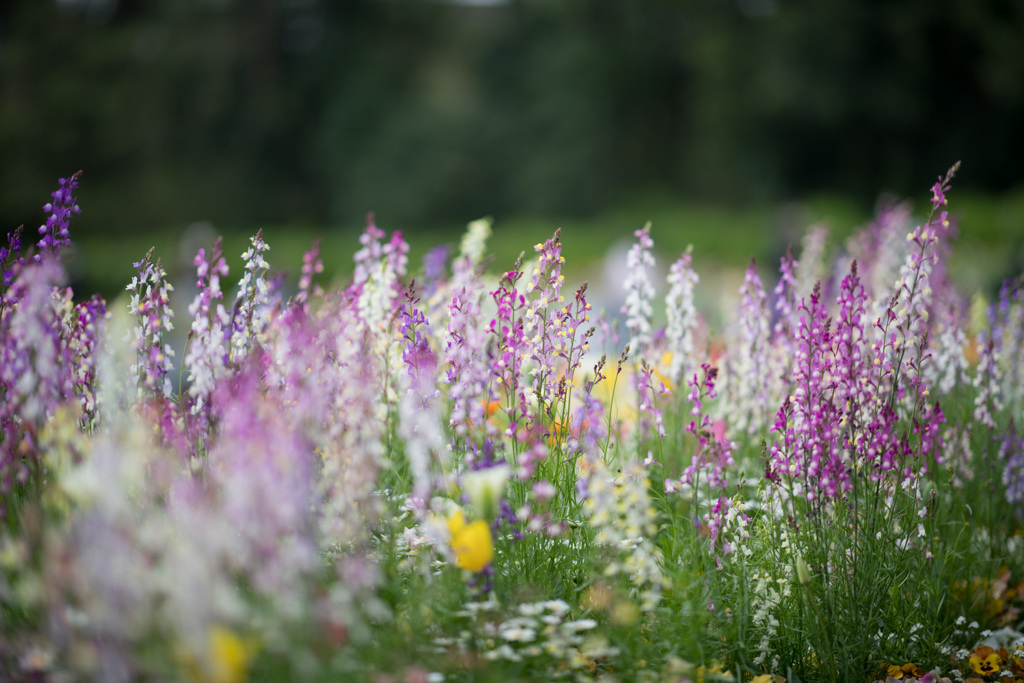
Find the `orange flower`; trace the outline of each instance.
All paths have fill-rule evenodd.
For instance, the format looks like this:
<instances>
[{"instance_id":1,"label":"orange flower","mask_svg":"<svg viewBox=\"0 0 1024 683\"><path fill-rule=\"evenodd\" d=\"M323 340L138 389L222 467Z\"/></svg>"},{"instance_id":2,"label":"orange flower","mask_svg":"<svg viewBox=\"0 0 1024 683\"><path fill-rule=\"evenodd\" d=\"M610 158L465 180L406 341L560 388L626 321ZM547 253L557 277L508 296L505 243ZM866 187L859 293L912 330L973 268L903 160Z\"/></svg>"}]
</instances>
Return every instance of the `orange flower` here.
<instances>
[{"instance_id":1,"label":"orange flower","mask_svg":"<svg viewBox=\"0 0 1024 683\"><path fill-rule=\"evenodd\" d=\"M490 400L483 403L484 413L483 418L489 422L491 418L499 412L501 405L497 400ZM473 421L466 417L465 422L468 427L474 427Z\"/></svg>"},{"instance_id":2,"label":"orange flower","mask_svg":"<svg viewBox=\"0 0 1024 683\"><path fill-rule=\"evenodd\" d=\"M547 442L549 446L554 447L562 441L566 432L564 425L559 421L556 420L551 423L547 436Z\"/></svg>"}]
</instances>

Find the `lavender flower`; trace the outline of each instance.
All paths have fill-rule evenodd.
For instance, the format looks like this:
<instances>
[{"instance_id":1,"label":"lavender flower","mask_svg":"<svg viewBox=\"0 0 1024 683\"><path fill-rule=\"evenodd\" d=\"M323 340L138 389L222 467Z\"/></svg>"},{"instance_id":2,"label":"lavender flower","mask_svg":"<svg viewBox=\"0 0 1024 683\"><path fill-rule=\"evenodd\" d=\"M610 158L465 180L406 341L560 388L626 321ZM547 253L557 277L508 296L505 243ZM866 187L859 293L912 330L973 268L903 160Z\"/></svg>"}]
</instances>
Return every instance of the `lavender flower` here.
<instances>
[{"instance_id":1,"label":"lavender flower","mask_svg":"<svg viewBox=\"0 0 1024 683\"><path fill-rule=\"evenodd\" d=\"M311 292L313 277L316 274L322 273L324 268L320 253L321 238L318 237L314 242L311 248L303 256L303 262L300 279L298 285L299 291L296 297L296 302L303 305L307 303Z\"/></svg>"},{"instance_id":2,"label":"lavender flower","mask_svg":"<svg viewBox=\"0 0 1024 683\"><path fill-rule=\"evenodd\" d=\"M492 219L484 218L469 223L461 241L459 254L455 259L453 265L453 274L450 291L454 295L460 292L474 290L473 284L476 279L485 251L486 242L492 233Z\"/></svg>"},{"instance_id":3,"label":"lavender flower","mask_svg":"<svg viewBox=\"0 0 1024 683\"><path fill-rule=\"evenodd\" d=\"M422 259L423 283L428 293L432 293L436 288L445 278L449 253L449 249L448 245L441 245L432 249L425 254Z\"/></svg>"},{"instance_id":4,"label":"lavender flower","mask_svg":"<svg viewBox=\"0 0 1024 683\"><path fill-rule=\"evenodd\" d=\"M561 255L560 230L556 230L552 238L533 247L539 258L525 287L526 296L537 293L530 301L523 314L523 335L526 342L525 359L532 363L533 391L541 405L549 405L556 400L556 384L558 353L568 349L564 342L573 343L573 339L564 339L566 333L557 314L564 300L560 290L565 277L561 273L561 266L565 259Z\"/></svg>"},{"instance_id":5,"label":"lavender flower","mask_svg":"<svg viewBox=\"0 0 1024 683\"><path fill-rule=\"evenodd\" d=\"M986 410L997 412L1008 406L1013 414L1020 414L1020 409L1024 401L1024 391L1020 379L1024 369L1024 355L1021 350L1021 342L1024 338L1024 303L1022 303L1021 284L1024 280L1019 279L1015 281L1005 281L1000 288L998 299L989 306L987 313L987 329L981 330L978 341L981 350L975 383L979 393L977 397L979 415Z\"/></svg>"},{"instance_id":6,"label":"lavender flower","mask_svg":"<svg viewBox=\"0 0 1024 683\"><path fill-rule=\"evenodd\" d=\"M490 293L497 306L496 317L492 320L488 331L497 338L497 346L492 369L494 380L505 393L508 407L509 425L506 434L517 439L517 430L520 422L527 424L533 417L528 403L523 375L528 347L524 326L525 296L517 291L517 285L522 276L520 259L513 269L504 274L499 282L499 288Z\"/></svg>"},{"instance_id":7,"label":"lavender flower","mask_svg":"<svg viewBox=\"0 0 1024 683\"><path fill-rule=\"evenodd\" d=\"M314 500L314 453L309 443L291 429L279 405L263 397L257 373L247 369L229 380L219 383L211 400L218 419L217 441L211 446L208 457L210 482L217 489L210 514L220 519L234 532L233 552L223 558L229 572L246 572L251 587L257 594L278 604L280 614L296 614L306 601L303 592L303 578L319 566L313 534L311 504Z\"/></svg>"},{"instance_id":8,"label":"lavender flower","mask_svg":"<svg viewBox=\"0 0 1024 683\"><path fill-rule=\"evenodd\" d=\"M979 358L973 383L976 392L975 401L974 419L981 424L991 429L996 429L994 414L999 412L1003 408L1000 385L998 379L998 373L1001 357L995 338L994 330L989 332L983 330L979 335L978 343L980 348Z\"/></svg>"},{"instance_id":9,"label":"lavender flower","mask_svg":"<svg viewBox=\"0 0 1024 683\"><path fill-rule=\"evenodd\" d=\"M189 336L188 350L184 359L190 384L189 393L192 398L191 414L196 415L205 414L205 410L218 379L226 375L228 370L229 356L228 344L231 331L231 318L221 302L224 296L221 286L221 278L228 275L229 269L221 251L221 241L218 237L208 261L204 249L200 249L194 261L197 271L196 294L188 310L193 319Z\"/></svg>"},{"instance_id":10,"label":"lavender flower","mask_svg":"<svg viewBox=\"0 0 1024 683\"><path fill-rule=\"evenodd\" d=\"M456 437L456 448L465 455L470 452L465 441L471 427L475 426L491 436L492 424L486 421L488 407L496 398L490 394L491 361L487 352L487 331L483 328L479 306L471 300L464 299L465 293L454 295L448 309L449 313L445 330L445 361L448 390L452 403L449 425Z\"/></svg>"},{"instance_id":11,"label":"lavender flower","mask_svg":"<svg viewBox=\"0 0 1024 683\"><path fill-rule=\"evenodd\" d=\"M779 280L773 291L774 297L775 320L769 345L769 363L772 370L768 377L768 392L770 404L777 405L791 392L792 367L798 326L798 284L795 274L797 263L791 251L780 259Z\"/></svg>"},{"instance_id":12,"label":"lavender flower","mask_svg":"<svg viewBox=\"0 0 1024 683\"><path fill-rule=\"evenodd\" d=\"M360 317L374 334L381 335L392 314L397 297L402 290L401 279L406 275L408 245L399 232L394 232L388 244L381 244L381 240L386 234L375 225L372 212L367 218L367 226L359 241L364 246L355 256L356 267L350 291L355 294ZM383 351L383 337L378 337L379 350Z\"/></svg>"},{"instance_id":13,"label":"lavender flower","mask_svg":"<svg viewBox=\"0 0 1024 683\"><path fill-rule=\"evenodd\" d=\"M369 280L378 263L384 256L383 248L380 242L386 233L376 226L373 213L368 213L367 218L367 225L359 239L362 248L355 253L353 258L356 264L352 285L354 287L359 287Z\"/></svg>"},{"instance_id":14,"label":"lavender flower","mask_svg":"<svg viewBox=\"0 0 1024 683\"><path fill-rule=\"evenodd\" d=\"M1007 502L1019 506L1024 500L1024 440L1016 430L1015 422L1011 419L1006 431L1000 451L1000 459L1004 461L1004 467L1002 475L1002 483L1004 487ZM1018 517L1021 513L1018 506Z\"/></svg>"},{"instance_id":15,"label":"lavender flower","mask_svg":"<svg viewBox=\"0 0 1024 683\"><path fill-rule=\"evenodd\" d=\"M631 248L627 257L628 274L623 286L627 292L626 301L621 311L626 317L626 323L630 336L628 345L635 356L643 356L651 342L653 309L652 303L655 293L649 272L655 267L655 260L652 252L654 244L650 236L650 222L634 233L637 241Z\"/></svg>"},{"instance_id":16,"label":"lavender flower","mask_svg":"<svg viewBox=\"0 0 1024 683\"><path fill-rule=\"evenodd\" d=\"M903 387L899 386L900 374L904 374L907 385L914 388L913 394L906 396L916 404L924 389L920 366L924 358L925 339L928 330L929 310L932 300L931 272L938 260L937 245L948 233L949 223L945 207L947 203L945 195L959 167L959 161L933 186L932 209L925 224L917 227L906 236L907 242L917 247L908 253L896 282L891 305L895 337L888 340L880 339L893 356L887 362L892 364L892 397L896 397ZM906 357L908 350L917 356Z\"/></svg>"},{"instance_id":17,"label":"lavender flower","mask_svg":"<svg viewBox=\"0 0 1024 683\"><path fill-rule=\"evenodd\" d=\"M657 405L657 394L669 392L661 383L659 391L654 385L653 369L642 359L636 376L638 424L636 433L639 440L644 440L653 435L661 439L665 437L665 429L662 411Z\"/></svg>"},{"instance_id":18,"label":"lavender flower","mask_svg":"<svg viewBox=\"0 0 1024 683\"><path fill-rule=\"evenodd\" d=\"M404 343L403 358L408 370L399 402L399 434L405 442L405 455L410 467L413 481L411 499L417 502L422 510L426 509L427 498L432 488L431 465L445 450L438 404L439 392L435 384L437 361L427 342L429 324L424 316L416 307L418 301L411 288L398 316Z\"/></svg>"},{"instance_id":19,"label":"lavender flower","mask_svg":"<svg viewBox=\"0 0 1024 683\"><path fill-rule=\"evenodd\" d=\"M967 339L961 321L961 316L955 304L950 303L941 310L931 356L931 362L926 368L926 379L929 384L936 387L942 392L948 394L956 387L966 381L969 369L964 350L967 345Z\"/></svg>"},{"instance_id":20,"label":"lavender flower","mask_svg":"<svg viewBox=\"0 0 1024 683\"><path fill-rule=\"evenodd\" d=\"M585 283L575 291L571 304L554 313L552 324L556 340L554 345L556 354L565 364L564 374L567 381L572 384L585 356L590 350L590 340L595 331L595 326L589 326L592 307L585 297L589 285Z\"/></svg>"},{"instance_id":21,"label":"lavender flower","mask_svg":"<svg viewBox=\"0 0 1024 683\"><path fill-rule=\"evenodd\" d=\"M253 342L258 346L262 346L264 342L265 329L268 322L269 292L266 277L269 266L263 255L269 248L264 241L261 229L251 240L251 247L241 255L244 261L243 273L235 303L230 342L230 356L232 362L238 363L250 352Z\"/></svg>"},{"instance_id":22,"label":"lavender flower","mask_svg":"<svg viewBox=\"0 0 1024 683\"><path fill-rule=\"evenodd\" d=\"M593 386L605 379L603 374L605 359L601 358L596 365L591 378L575 389L572 416L570 422L570 435L566 442L566 458L573 458L601 453L600 443L608 437L604 419L606 406L593 396Z\"/></svg>"},{"instance_id":23,"label":"lavender flower","mask_svg":"<svg viewBox=\"0 0 1024 683\"><path fill-rule=\"evenodd\" d=\"M874 306L868 310L869 319L876 319L883 315L888 290L897 277L909 246L905 238L907 227L911 221L911 209L908 203L893 205L883 205L872 223L856 233L847 243L847 250L852 260L857 260L862 266L862 279L869 298Z\"/></svg>"},{"instance_id":24,"label":"lavender flower","mask_svg":"<svg viewBox=\"0 0 1024 683\"><path fill-rule=\"evenodd\" d=\"M17 303L0 318L0 391L5 396L0 405L0 429L2 433L0 444L0 492L7 494L15 479L24 480L28 475L29 461L19 453L35 454L35 439L40 427L63 401L73 398L74 389L69 348L62 338L63 325L60 308L54 298L55 287L62 280L63 272L53 257L16 265L13 283L5 296Z\"/></svg>"},{"instance_id":25,"label":"lavender flower","mask_svg":"<svg viewBox=\"0 0 1024 683\"><path fill-rule=\"evenodd\" d=\"M96 429L99 423L99 396L97 384L97 362L103 322L108 316L104 300L95 294L91 299L81 302L73 307L66 319L67 337L70 365L73 375L73 390L80 403L82 411L81 423L83 428L91 431Z\"/></svg>"},{"instance_id":26,"label":"lavender flower","mask_svg":"<svg viewBox=\"0 0 1024 683\"><path fill-rule=\"evenodd\" d=\"M695 372L695 363L694 334L698 323L697 314L693 300L695 286L700 279L691 266L691 253L689 249L671 266L668 278L669 291L666 297L666 308L667 322L665 335L667 344L672 356L669 373L669 377L676 386Z\"/></svg>"},{"instance_id":27,"label":"lavender flower","mask_svg":"<svg viewBox=\"0 0 1024 683\"><path fill-rule=\"evenodd\" d=\"M173 367L174 351L164 338L164 334L174 329L173 320L173 311L170 307L170 293L174 288L166 279L166 274L159 260L153 263L151 249L144 259L134 264L137 273L125 289L131 293L129 312L135 316L137 324L129 333L136 353L136 361L130 369L139 387L140 397L145 394L169 398L172 392L169 374Z\"/></svg>"},{"instance_id":28,"label":"lavender flower","mask_svg":"<svg viewBox=\"0 0 1024 683\"><path fill-rule=\"evenodd\" d=\"M769 317L766 296L762 287L756 264L752 260L740 290L740 302L737 314L738 335L735 341L735 352L730 354L728 368L728 416L735 429L753 434L763 425L767 418L767 393L769 366L768 348L769 338Z\"/></svg>"},{"instance_id":29,"label":"lavender flower","mask_svg":"<svg viewBox=\"0 0 1024 683\"><path fill-rule=\"evenodd\" d=\"M4 293L8 287L12 284L14 277L14 265L21 261L20 251L23 226L19 226L16 230L7 234L7 246L0 248L0 287L5 291L0 293L0 315L5 307L5 298Z\"/></svg>"},{"instance_id":30,"label":"lavender flower","mask_svg":"<svg viewBox=\"0 0 1024 683\"><path fill-rule=\"evenodd\" d=\"M716 431L704 403L717 397L716 386L718 369L706 363L701 366L701 375L695 373L688 382L690 389L689 399L691 406L690 414L694 417L686 428L687 432L693 434L697 441L696 448L689 465L684 469L679 481L682 486L690 488L695 513L701 476L703 472L709 493L713 490L726 490L728 486L725 469L735 464L732 454L732 444L724 438L724 430Z\"/></svg>"}]
</instances>

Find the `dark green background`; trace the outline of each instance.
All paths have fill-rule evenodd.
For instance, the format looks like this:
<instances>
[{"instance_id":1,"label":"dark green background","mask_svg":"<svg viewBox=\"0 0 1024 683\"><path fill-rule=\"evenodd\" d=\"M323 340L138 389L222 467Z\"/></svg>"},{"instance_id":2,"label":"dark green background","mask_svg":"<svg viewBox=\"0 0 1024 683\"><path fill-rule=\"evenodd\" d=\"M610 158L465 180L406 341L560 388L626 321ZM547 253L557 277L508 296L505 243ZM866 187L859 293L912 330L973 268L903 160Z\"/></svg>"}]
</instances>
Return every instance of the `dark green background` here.
<instances>
[{"instance_id":1,"label":"dark green background","mask_svg":"<svg viewBox=\"0 0 1024 683\"><path fill-rule=\"evenodd\" d=\"M472 219L490 213L502 221L528 215L554 225L632 214L621 207L692 205L758 209L768 217L782 201L839 194L854 216L867 216L881 192L927 200L927 188L955 159L965 163L956 189L1020 208L1024 179L1024 3L1017 0L515 0L484 7L432 0L6 0L0 8L0 213L5 229L42 222L41 207L59 176L84 168L75 236L83 240L174 234L200 219L227 233L283 224L317 230L357 230L366 211L375 210L382 227L444 238ZM978 230L1011 246L1021 239L1017 213Z\"/></svg>"}]
</instances>

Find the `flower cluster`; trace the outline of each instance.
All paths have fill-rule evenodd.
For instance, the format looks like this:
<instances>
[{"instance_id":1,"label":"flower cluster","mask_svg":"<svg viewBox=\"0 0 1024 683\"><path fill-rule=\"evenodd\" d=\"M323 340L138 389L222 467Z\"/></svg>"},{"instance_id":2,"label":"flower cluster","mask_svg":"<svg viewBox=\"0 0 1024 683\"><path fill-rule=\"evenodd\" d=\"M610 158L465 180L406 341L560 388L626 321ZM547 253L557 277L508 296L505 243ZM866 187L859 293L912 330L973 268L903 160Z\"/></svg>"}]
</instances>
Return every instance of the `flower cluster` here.
<instances>
[{"instance_id":1,"label":"flower cluster","mask_svg":"<svg viewBox=\"0 0 1024 683\"><path fill-rule=\"evenodd\" d=\"M24 227L20 226L12 232L7 233L7 246L0 246L0 286L4 289L8 288L12 283L14 276L13 266L20 262L21 236ZM0 312L3 308L4 298L0 296Z\"/></svg>"},{"instance_id":2,"label":"flower cluster","mask_svg":"<svg viewBox=\"0 0 1024 683\"><path fill-rule=\"evenodd\" d=\"M694 302L694 289L700 279L691 266L692 254L688 250L671 266L667 281L669 288L665 304L667 322L665 331L666 343L672 355L669 376L675 386L694 373L695 341L695 334L698 324L698 317Z\"/></svg>"},{"instance_id":3,"label":"flower cluster","mask_svg":"<svg viewBox=\"0 0 1024 683\"><path fill-rule=\"evenodd\" d=\"M736 309L706 319L734 321L720 340L701 321L690 251L670 268L664 314L654 310L654 248L649 224L635 233L624 309L630 349L615 348L612 365L589 349L595 327L617 346L612 322L593 308L586 284L567 294L560 232L534 246L534 260L490 275L482 252L491 221L474 221L450 264L447 248L430 252L420 273L411 273L405 239L368 221L349 282L336 289L313 283L323 269L318 243L305 255L296 285L271 275L262 232L251 238L236 291L224 291L229 265L219 246L198 252L186 347L174 350L171 287L160 261L147 253L118 303L83 297L67 287L59 251L67 246L78 176L62 180L35 251L23 257L17 231L0 253L0 670L16 680L243 680L247 678L439 681L451 679L688 680L851 680L1024 680L1024 655L1011 628L1022 615L1024 460L1020 423L1024 306L1018 283L1008 282L990 306L979 295L970 310L947 275L950 173L934 186L930 216L916 228L906 206L887 207L833 259L824 228L811 231L798 258L787 252L774 290L753 265L745 272ZM171 381L175 351L183 357L180 387Z\"/></svg>"},{"instance_id":4,"label":"flower cluster","mask_svg":"<svg viewBox=\"0 0 1024 683\"><path fill-rule=\"evenodd\" d=\"M0 405L0 491L7 495L16 481L25 482L33 463L39 459L36 440L40 428L60 405L74 396L74 383L70 350L63 336L65 328L63 318L66 299L55 290L62 279L61 269L52 257L41 260L16 264L12 286L4 293L5 309L0 324L0 385L4 399Z\"/></svg>"},{"instance_id":5,"label":"flower cluster","mask_svg":"<svg viewBox=\"0 0 1024 683\"><path fill-rule=\"evenodd\" d=\"M767 297L763 289L756 264L751 262L739 292L740 298L736 324L738 328L736 343L730 347L736 351L729 359L727 377L727 400L730 424L738 432L756 433L766 420L768 415L767 401L769 397L765 390L769 385L768 378L770 371L768 360L769 329L770 325Z\"/></svg>"},{"instance_id":6,"label":"flower cluster","mask_svg":"<svg viewBox=\"0 0 1024 683\"><path fill-rule=\"evenodd\" d=\"M240 362L249 352L254 342L261 347L265 342L265 332L269 314L269 290L266 278L269 266L263 255L269 248L262 238L262 230L251 238L251 247L242 256L244 263L243 276L240 282L236 299L230 343L230 355L233 363Z\"/></svg>"},{"instance_id":7,"label":"flower cluster","mask_svg":"<svg viewBox=\"0 0 1024 683\"><path fill-rule=\"evenodd\" d=\"M478 651L485 662L509 662L521 665L538 672L562 671L555 678L568 677L572 672L592 669L597 661L609 659L617 655L619 651L605 639L589 635L599 624L593 619L569 619L571 608L567 602L558 599L535 602L526 602L515 605L503 616L500 603L492 599L485 602L469 602L458 615L466 622L466 628L455 638L440 636L433 639L439 652L453 651L465 654Z\"/></svg>"},{"instance_id":8,"label":"flower cluster","mask_svg":"<svg viewBox=\"0 0 1024 683\"><path fill-rule=\"evenodd\" d=\"M71 216L81 212L74 195L82 171L78 171L70 177L59 179L59 188L51 194L53 201L44 205L43 210L49 213L45 223L39 227L38 232L41 236L37 244L38 251L35 257L37 262L48 257L56 254L62 249L71 245L69 228Z\"/></svg>"},{"instance_id":9,"label":"flower cluster","mask_svg":"<svg viewBox=\"0 0 1024 683\"><path fill-rule=\"evenodd\" d=\"M203 414L207 409L210 398L218 380L226 375L229 362L229 341L232 328L230 315L223 304L224 294L221 287L221 279L229 275L229 268L221 250L221 242L218 238L208 260L205 249L199 250L193 262L197 276L196 286L197 292L188 309L192 321L187 352L183 361L188 372L189 392L192 401L191 410L192 414Z\"/></svg>"},{"instance_id":10,"label":"flower cluster","mask_svg":"<svg viewBox=\"0 0 1024 683\"><path fill-rule=\"evenodd\" d=\"M141 393L168 398L173 394L169 375L173 367L174 351L164 334L173 330L173 311L170 306L170 292L174 290L159 260L152 262L152 249L143 260L134 264L137 274L125 289L131 293L129 312L136 317L136 324L131 331L131 340L136 352L136 361L131 369L136 378Z\"/></svg>"},{"instance_id":11,"label":"flower cluster","mask_svg":"<svg viewBox=\"0 0 1024 683\"><path fill-rule=\"evenodd\" d=\"M653 251L654 243L650 236L651 225L649 223L634 233L636 241L629 251L627 259L628 275L623 285L627 293L626 300L621 312L626 316L626 325L630 335L628 346L635 355L644 354L652 340L653 301L655 294L650 272L655 266Z\"/></svg>"},{"instance_id":12,"label":"flower cluster","mask_svg":"<svg viewBox=\"0 0 1024 683\"><path fill-rule=\"evenodd\" d=\"M589 517L588 522L597 532L595 542L614 551L603 572L609 577L624 576L639 600L641 611L653 611L660 600L665 581L662 565L661 553L651 541L655 528L656 513L650 502L649 492L650 484L643 466L639 463L634 463L624 470L620 470L613 475L602 462L596 462L588 481L585 508Z\"/></svg>"}]
</instances>

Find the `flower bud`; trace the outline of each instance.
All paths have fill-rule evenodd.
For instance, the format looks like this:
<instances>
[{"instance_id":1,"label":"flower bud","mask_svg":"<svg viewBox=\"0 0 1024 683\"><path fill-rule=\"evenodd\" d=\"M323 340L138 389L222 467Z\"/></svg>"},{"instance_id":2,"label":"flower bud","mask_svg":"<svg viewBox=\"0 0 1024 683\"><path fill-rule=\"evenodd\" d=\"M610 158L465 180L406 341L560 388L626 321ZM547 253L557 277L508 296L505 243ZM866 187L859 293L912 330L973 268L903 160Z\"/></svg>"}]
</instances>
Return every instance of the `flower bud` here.
<instances>
[{"instance_id":1,"label":"flower bud","mask_svg":"<svg viewBox=\"0 0 1024 683\"><path fill-rule=\"evenodd\" d=\"M811 579L808 567L802 556L798 555L796 561L796 568L798 581L803 586L809 586Z\"/></svg>"},{"instance_id":2,"label":"flower bud","mask_svg":"<svg viewBox=\"0 0 1024 683\"><path fill-rule=\"evenodd\" d=\"M477 518L491 521L497 515L500 502L504 496L505 485L511 474L511 469L506 463L497 466L471 471L465 474L463 478L463 489L469 499Z\"/></svg>"}]
</instances>

